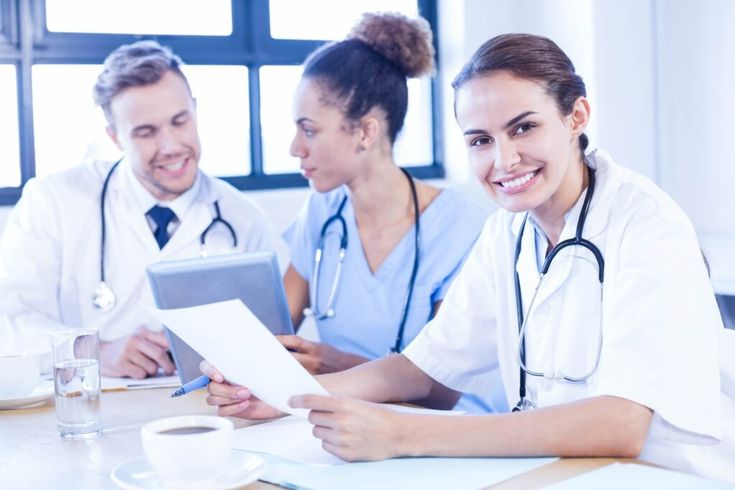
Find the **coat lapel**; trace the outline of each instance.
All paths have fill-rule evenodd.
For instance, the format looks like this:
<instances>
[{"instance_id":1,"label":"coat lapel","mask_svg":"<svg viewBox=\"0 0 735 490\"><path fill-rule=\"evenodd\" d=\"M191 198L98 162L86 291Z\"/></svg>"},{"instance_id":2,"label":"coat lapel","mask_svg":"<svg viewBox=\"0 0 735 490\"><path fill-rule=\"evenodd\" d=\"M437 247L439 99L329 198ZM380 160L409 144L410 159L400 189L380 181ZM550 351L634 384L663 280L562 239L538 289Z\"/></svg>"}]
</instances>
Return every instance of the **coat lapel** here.
<instances>
[{"instance_id":1,"label":"coat lapel","mask_svg":"<svg viewBox=\"0 0 735 490\"><path fill-rule=\"evenodd\" d=\"M539 272L536 262L534 228L532 224L527 221L523 233L520 254L516 266L516 271L519 276L522 295L522 302L524 317L528 312L528 307L531 301L535 289L538 283ZM523 221L525 217L525 213L518 213L513 220L512 226L517 242Z\"/></svg>"},{"instance_id":2,"label":"coat lapel","mask_svg":"<svg viewBox=\"0 0 735 490\"><path fill-rule=\"evenodd\" d=\"M158 250L158 246L145 216L146 210L140 208L139 204L127 187L125 169L120 166L115 171L109 183L108 192L105 205L105 220L109 231L113 226L122 230L129 230L125 239L137 240L143 248L152 252ZM121 165L127 164L123 161Z\"/></svg>"}]
</instances>

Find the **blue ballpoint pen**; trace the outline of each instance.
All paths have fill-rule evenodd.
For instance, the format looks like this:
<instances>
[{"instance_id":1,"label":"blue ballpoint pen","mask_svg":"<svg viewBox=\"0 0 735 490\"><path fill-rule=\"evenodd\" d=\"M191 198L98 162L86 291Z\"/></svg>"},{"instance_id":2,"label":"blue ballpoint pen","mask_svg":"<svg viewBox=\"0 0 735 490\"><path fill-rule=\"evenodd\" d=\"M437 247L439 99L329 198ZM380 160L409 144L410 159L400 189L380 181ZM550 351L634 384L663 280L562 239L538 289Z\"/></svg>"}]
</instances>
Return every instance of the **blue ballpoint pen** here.
<instances>
[{"instance_id":1,"label":"blue ballpoint pen","mask_svg":"<svg viewBox=\"0 0 735 490\"><path fill-rule=\"evenodd\" d=\"M207 375L202 375L187 383L182 386L171 394L170 397L176 397L184 395L198 389L206 387L210 383L210 379Z\"/></svg>"}]
</instances>

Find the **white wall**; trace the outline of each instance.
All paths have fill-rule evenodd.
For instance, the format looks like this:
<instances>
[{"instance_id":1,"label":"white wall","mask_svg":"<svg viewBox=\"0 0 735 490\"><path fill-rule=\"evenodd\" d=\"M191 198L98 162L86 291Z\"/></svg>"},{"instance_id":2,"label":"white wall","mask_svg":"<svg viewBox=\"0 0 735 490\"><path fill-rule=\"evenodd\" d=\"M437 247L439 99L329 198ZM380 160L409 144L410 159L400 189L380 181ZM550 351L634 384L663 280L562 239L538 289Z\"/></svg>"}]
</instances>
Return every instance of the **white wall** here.
<instances>
[{"instance_id":1,"label":"white wall","mask_svg":"<svg viewBox=\"0 0 735 490\"><path fill-rule=\"evenodd\" d=\"M719 292L735 295L735 192L735 145L730 144L735 130L735 119L731 115L735 108L735 33L731 24L735 16L735 3L731 0L615 0L440 0L440 39L442 43L446 158L449 178L463 184L468 177L462 141L453 121L451 79L480 44L495 35L511 32L525 32L549 36L565 50L586 82L592 108L591 145L607 149L618 162L650 177L672 196L692 219L712 267L713 284Z\"/></svg>"},{"instance_id":2,"label":"white wall","mask_svg":"<svg viewBox=\"0 0 735 490\"><path fill-rule=\"evenodd\" d=\"M0 234L1 234L6 222L8 216L13 207L10 206L0 206Z\"/></svg>"},{"instance_id":3,"label":"white wall","mask_svg":"<svg viewBox=\"0 0 735 490\"><path fill-rule=\"evenodd\" d=\"M712 266L713 283L718 291L735 296L735 185L735 147L732 143L735 132L735 89L735 33L731 27L735 15L735 2L728 0L707 0L701 3L682 0L656 0L655 5L655 39L657 50L657 143L660 184L682 207L692 219L699 233L704 250Z\"/></svg>"},{"instance_id":4,"label":"white wall","mask_svg":"<svg viewBox=\"0 0 735 490\"><path fill-rule=\"evenodd\" d=\"M473 0L439 0L439 34L442 69L441 78L443 109L445 162L449 183L465 188L470 196L490 210L498 209L496 205L489 200L472 177L467 164L465 146L455 122L453 110L453 92L450 85L452 80L472 54L483 42L498 34L513 32L525 32L545 35L555 40L570 56L581 73L590 73L590 77L585 77L588 82L594 77L593 63L594 57L590 46L586 43L580 43L579 39L590 39L592 35L592 3L586 0ZM593 122L589 132L592 137L595 131Z\"/></svg>"},{"instance_id":5,"label":"white wall","mask_svg":"<svg viewBox=\"0 0 735 490\"><path fill-rule=\"evenodd\" d=\"M732 139L735 132L735 32L732 25L735 18L735 3L731 0L708 0L704 3L679 0L661 1L657 2L657 29L659 85L658 101L659 111L659 143L662 166L661 185L672 194L692 218L700 230L708 232L735 232L735 185L735 146ZM712 210L729 210L726 216Z\"/></svg>"}]
</instances>

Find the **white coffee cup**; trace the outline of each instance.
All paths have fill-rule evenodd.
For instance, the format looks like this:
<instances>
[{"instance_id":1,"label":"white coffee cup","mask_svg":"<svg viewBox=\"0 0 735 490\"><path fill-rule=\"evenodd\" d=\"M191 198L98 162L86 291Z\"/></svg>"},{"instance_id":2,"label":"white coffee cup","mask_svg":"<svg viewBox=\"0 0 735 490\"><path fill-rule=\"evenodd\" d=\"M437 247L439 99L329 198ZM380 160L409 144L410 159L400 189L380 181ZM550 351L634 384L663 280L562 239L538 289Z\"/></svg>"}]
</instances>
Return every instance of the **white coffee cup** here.
<instances>
[{"instance_id":1,"label":"white coffee cup","mask_svg":"<svg viewBox=\"0 0 735 490\"><path fill-rule=\"evenodd\" d=\"M233 425L231 421L223 417L199 415L189 415L159 419L144 425L141 430L142 443L145 455L151 465L161 479L172 484L190 484L204 482L213 479L219 474L225 471L231 454L233 441Z\"/></svg>"},{"instance_id":2,"label":"white coffee cup","mask_svg":"<svg viewBox=\"0 0 735 490\"><path fill-rule=\"evenodd\" d=\"M21 352L23 353L4 354L0 354L0 398L24 397L33 391L40 381L40 355L36 352Z\"/></svg>"}]
</instances>

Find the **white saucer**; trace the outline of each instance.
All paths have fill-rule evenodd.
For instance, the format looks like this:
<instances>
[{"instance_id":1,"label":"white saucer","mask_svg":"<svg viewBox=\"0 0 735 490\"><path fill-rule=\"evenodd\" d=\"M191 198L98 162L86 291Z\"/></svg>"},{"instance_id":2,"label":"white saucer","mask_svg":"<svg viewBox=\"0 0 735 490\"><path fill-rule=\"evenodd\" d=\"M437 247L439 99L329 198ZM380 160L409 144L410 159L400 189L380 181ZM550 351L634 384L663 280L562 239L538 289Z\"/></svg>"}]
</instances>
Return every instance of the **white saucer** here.
<instances>
[{"instance_id":1,"label":"white saucer","mask_svg":"<svg viewBox=\"0 0 735 490\"><path fill-rule=\"evenodd\" d=\"M188 485L180 488L194 489L223 490L241 487L255 481L265 470L266 464L263 459L253 454L241 451L234 450L228 462L224 463L227 468L225 472L219 475L215 479L200 485ZM111 473L112 480L121 488L134 490L147 489L178 488L163 482L152 468L145 457L140 457L117 466Z\"/></svg>"},{"instance_id":2,"label":"white saucer","mask_svg":"<svg viewBox=\"0 0 735 490\"><path fill-rule=\"evenodd\" d=\"M41 403L54 395L54 385L52 380L45 380L40 382L38 386L28 395L21 397L0 397L0 409L15 409L22 408Z\"/></svg>"}]
</instances>

